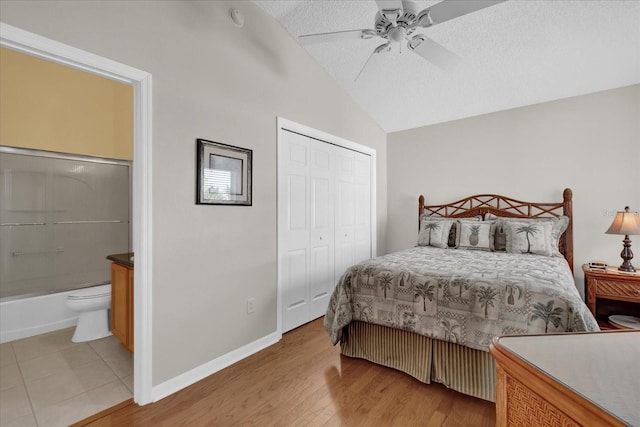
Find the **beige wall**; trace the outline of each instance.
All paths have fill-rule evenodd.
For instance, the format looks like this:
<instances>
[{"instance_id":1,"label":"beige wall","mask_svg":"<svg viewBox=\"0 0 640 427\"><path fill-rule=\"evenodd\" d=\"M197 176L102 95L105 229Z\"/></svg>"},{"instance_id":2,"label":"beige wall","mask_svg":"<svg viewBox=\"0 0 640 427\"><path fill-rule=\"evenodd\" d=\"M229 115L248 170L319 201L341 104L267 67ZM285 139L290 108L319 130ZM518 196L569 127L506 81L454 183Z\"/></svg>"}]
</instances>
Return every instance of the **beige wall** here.
<instances>
[{"instance_id":1,"label":"beige wall","mask_svg":"<svg viewBox=\"0 0 640 427\"><path fill-rule=\"evenodd\" d=\"M279 24L250 2L211 1L207 2L168 1L156 2L125 1L1 1L0 12L3 22L149 72L153 77L153 323L153 382L154 386L276 331L276 115L377 149L377 228L379 253L385 252L386 230L386 135L351 99ZM195 163L196 137L253 149L253 207L195 205ZM244 28L236 28L228 18L229 7L239 7L246 16ZM246 314L246 299L255 297L255 314Z\"/></svg>"},{"instance_id":2,"label":"beige wall","mask_svg":"<svg viewBox=\"0 0 640 427\"><path fill-rule=\"evenodd\" d=\"M130 86L0 47L0 144L9 146L88 155L129 160L133 159L133 90Z\"/></svg>"},{"instance_id":3,"label":"beige wall","mask_svg":"<svg viewBox=\"0 0 640 427\"><path fill-rule=\"evenodd\" d=\"M561 201L564 187L572 188L574 196L574 223L575 267L578 288L582 291L583 277L579 265L593 259L604 260L617 265L621 263L622 236L604 235L616 212L627 206L640 211L640 85L627 87L420 128L388 135L388 251L394 251L415 245L417 237L417 196L424 193L427 203L436 204L450 202L468 195L483 193L503 194L517 199L535 201Z\"/></svg>"}]
</instances>

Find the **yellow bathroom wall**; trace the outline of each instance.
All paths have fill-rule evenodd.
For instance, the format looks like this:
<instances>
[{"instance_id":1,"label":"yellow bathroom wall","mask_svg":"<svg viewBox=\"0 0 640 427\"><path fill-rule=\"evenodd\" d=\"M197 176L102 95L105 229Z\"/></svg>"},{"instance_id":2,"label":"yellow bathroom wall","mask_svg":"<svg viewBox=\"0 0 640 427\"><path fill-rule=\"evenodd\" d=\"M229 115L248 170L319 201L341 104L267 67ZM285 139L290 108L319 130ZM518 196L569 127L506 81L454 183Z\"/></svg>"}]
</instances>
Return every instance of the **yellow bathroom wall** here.
<instances>
[{"instance_id":1,"label":"yellow bathroom wall","mask_svg":"<svg viewBox=\"0 0 640 427\"><path fill-rule=\"evenodd\" d=\"M133 87L124 84L0 47L0 145L129 160L133 160Z\"/></svg>"}]
</instances>

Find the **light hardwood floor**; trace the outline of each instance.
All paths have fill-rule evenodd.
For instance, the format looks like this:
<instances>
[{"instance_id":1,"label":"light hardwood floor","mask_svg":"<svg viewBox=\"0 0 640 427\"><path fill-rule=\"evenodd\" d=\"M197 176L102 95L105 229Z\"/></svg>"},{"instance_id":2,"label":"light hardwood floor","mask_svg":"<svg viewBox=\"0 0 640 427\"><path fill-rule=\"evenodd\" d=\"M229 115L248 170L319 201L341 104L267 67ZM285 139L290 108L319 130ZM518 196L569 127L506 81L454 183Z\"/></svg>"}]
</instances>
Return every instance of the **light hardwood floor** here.
<instances>
[{"instance_id":1,"label":"light hardwood floor","mask_svg":"<svg viewBox=\"0 0 640 427\"><path fill-rule=\"evenodd\" d=\"M321 318L285 334L280 342L156 403L141 407L131 403L108 414L101 414L81 425L102 426L241 426L245 425L278 426L495 426L495 407L493 403L460 394L439 384L424 384L403 373L359 359L353 359L340 355L339 346L333 347L323 329Z\"/></svg>"}]
</instances>

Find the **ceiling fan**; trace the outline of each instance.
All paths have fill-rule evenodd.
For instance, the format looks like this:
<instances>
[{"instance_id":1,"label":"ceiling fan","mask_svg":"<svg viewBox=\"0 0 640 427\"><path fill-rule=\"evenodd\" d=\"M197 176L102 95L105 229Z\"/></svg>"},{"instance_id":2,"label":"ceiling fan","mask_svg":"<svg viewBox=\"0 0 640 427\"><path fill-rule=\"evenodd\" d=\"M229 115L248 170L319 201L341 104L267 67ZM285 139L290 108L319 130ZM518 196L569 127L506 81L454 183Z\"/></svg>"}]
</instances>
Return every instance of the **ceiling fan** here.
<instances>
[{"instance_id":1,"label":"ceiling fan","mask_svg":"<svg viewBox=\"0 0 640 427\"><path fill-rule=\"evenodd\" d=\"M401 53L404 40L409 49L440 68L449 70L461 60L457 55L426 36L416 31L436 25L473 12L492 6L506 0L444 0L419 12L415 2L408 0L376 0L378 7L374 22L374 29L363 29L300 35L299 39L302 45L353 39L370 39L376 37L383 39L384 43L375 48L356 77L356 81L374 55L391 51L396 44Z\"/></svg>"}]
</instances>

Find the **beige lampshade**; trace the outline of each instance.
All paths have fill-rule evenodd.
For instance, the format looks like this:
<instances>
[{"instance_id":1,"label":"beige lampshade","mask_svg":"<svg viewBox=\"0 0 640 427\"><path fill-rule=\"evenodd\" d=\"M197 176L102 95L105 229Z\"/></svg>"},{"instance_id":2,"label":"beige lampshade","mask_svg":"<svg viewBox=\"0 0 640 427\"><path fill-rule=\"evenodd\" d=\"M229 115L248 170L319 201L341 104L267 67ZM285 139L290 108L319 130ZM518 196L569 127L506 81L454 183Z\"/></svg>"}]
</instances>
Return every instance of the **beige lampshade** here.
<instances>
[{"instance_id":1,"label":"beige lampshade","mask_svg":"<svg viewBox=\"0 0 640 427\"><path fill-rule=\"evenodd\" d=\"M617 212L615 217L610 227L605 233L607 234L630 235L640 235L640 217L637 212L630 212L629 207L625 207L625 210Z\"/></svg>"}]
</instances>

